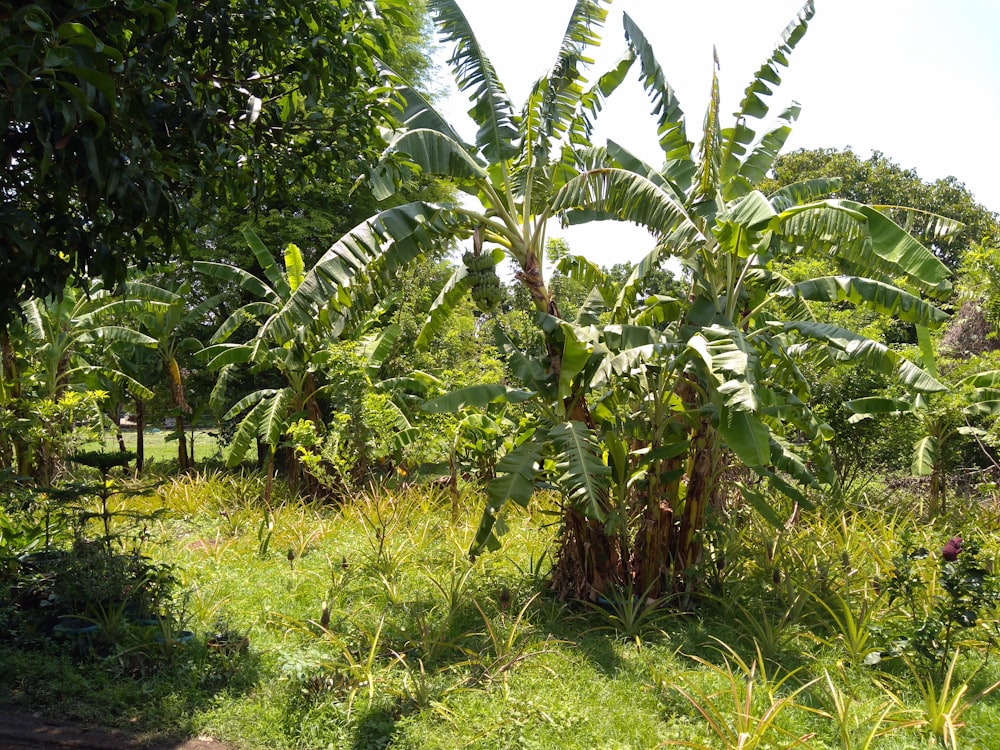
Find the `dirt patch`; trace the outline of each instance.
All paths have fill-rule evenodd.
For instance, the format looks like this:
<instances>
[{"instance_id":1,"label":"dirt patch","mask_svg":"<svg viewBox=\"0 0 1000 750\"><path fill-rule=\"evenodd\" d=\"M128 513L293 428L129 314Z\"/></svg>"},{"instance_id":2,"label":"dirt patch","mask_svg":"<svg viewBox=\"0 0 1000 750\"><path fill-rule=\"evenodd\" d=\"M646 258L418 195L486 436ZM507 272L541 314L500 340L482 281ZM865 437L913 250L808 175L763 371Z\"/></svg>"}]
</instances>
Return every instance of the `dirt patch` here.
<instances>
[{"instance_id":1,"label":"dirt patch","mask_svg":"<svg viewBox=\"0 0 1000 750\"><path fill-rule=\"evenodd\" d=\"M137 734L125 731L92 727L77 723L51 720L31 712L0 708L0 748L7 750L235 750L230 746L207 737L187 739Z\"/></svg>"}]
</instances>

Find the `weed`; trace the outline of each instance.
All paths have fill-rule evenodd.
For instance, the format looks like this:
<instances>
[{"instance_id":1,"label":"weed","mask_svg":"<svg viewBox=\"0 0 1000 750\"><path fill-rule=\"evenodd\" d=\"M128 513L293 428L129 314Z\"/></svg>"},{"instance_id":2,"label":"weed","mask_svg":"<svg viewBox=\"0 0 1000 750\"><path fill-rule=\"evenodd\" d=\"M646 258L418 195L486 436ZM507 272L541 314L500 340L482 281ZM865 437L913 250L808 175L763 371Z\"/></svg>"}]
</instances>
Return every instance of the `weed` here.
<instances>
[{"instance_id":1,"label":"weed","mask_svg":"<svg viewBox=\"0 0 1000 750\"><path fill-rule=\"evenodd\" d=\"M468 684L468 678L462 677L455 678L448 675L450 667L428 674L422 660L418 659L414 668L403 654L398 656L398 660L403 669L401 687L391 692L407 703L406 709L410 711L431 711L449 722L453 722L453 712L447 707L445 700L450 696L471 690Z\"/></svg>"},{"instance_id":2,"label":"weed","mask_svg":"<svg viewBox=\"0 0 1000 750\"><path fill-rule=\"evenodd\" d=\"M738 602L734 605L739 614L735 620L742 629L739 637L750 642L761 653L762 657L773 663L779 662L795 634L795 626L800 616L803 597L800 593L791 605L783 608L776 615L765 603L760 603L756 610L751 610Z\"/></svg>"},{"instance_id":3,"label":"weed","mask_svg":"<svg viewBox=\"0 0 1000 750\"><path fill-rule=\"evenodd\" d=\"M877 739L903 726L892 714L893 708L892 702L883 702L862 712L857 709L859 702L851 693L839 690L828 671L824 670L825 690L822 694L829 709L816 711L823 717L835 722L839 743L842 750L870 750Z\"/></svg>"},{"instance_id":4,"label":"weed","mask_svg":"<svg viewBox=\"0 0 1000 750\"><path fill-rule=\"evenodd\" d=\"M581 602L600 618L601 624L592 630L597 631L609 631L626 640L634 641L637 646L641 646L643 640L653 635L665 635L662 626L677 613L665 609L666 598L652 599L648 597L649 589L638 595L630 585L610 590L604 597L595 602Z\"/></svg>"},{"instance_id":5,"label":"weed","mask_svg":"<svg viewBox=\"0 0 1000 750\"><path fill-rule=\"evenodd\" d=\"M553 652L560 641L550 638L540 642L533 640L524 632L525 616L529 608L538 595L536 593L524 603L514 618L508 622L506 613L501 611L496 619L490 618L477 600L473 599L473 604L479 612L485 627L488 641L486 648L470 658L470 662L481 670L481 680L488 684L502 678L505 686L508 673L520 665L543 654ZM542 669L552 672L546 666Z\"/></svg>"},{"instance_id":6,"label":"weed","mask_svg":"<svg viewBox=\"0 0 1000 750\"><path fill-rule=\"evenodd\" d=\"M779 696L795 672L790 672L778 680L768 674L761 653L749 664L726 644L721 644L722 666L697 656L690 656L711 675L722 679L723 689L716 691L704 686L706 676L688 673L679 676L679 683L670 686L683 696L704 719L720 744L710 745L684 741L671 741L667 743L711 750L721 748L736 750L752 750L788 740L785 748L804 744L809 735L795 737L778 725L778 721L786 711L797 706L794 698L813 684L815 679ZM758 697L762 691L766 694L763 699Z\"/></svg>"},{"instance_id":7,"label":"weed","mask_svg":"<svg viewBox=\"0 0 1000 750\"><path fill-rule=\"evenodd\" d=\"M880 596L870 600L862 596L848 597L831 591L827 596L833 601L826 601L815 594L811 594L816 602L829 617L828 623L832 632L832 636L824 637L812 634L809 636L830 647L838 647L851 664L874 664L880 660L880 653L876 643L876 623L881 612L879 605L881 601Z\"/></svg>"},{"instance_id":8,"label":"weed","mask_svg":"<svg viewBox=\"0 0 1000 750\"><path fill-rule=\"evenodd\" d=\"M961 717L981 699L1000 686L1000 681L995 682L971 697L966 698L969 688L969 682L953 685L955 668L959 657L959 649L955 648L940 684L933 676L926 676L907 659L907 665L921 699L919 708L908 708L897 692L885 690L902 713L915 716L907 725L919 727L929 733L950 750L958 750L957 731L965 725Z\"/></svg>"}]
</instances>

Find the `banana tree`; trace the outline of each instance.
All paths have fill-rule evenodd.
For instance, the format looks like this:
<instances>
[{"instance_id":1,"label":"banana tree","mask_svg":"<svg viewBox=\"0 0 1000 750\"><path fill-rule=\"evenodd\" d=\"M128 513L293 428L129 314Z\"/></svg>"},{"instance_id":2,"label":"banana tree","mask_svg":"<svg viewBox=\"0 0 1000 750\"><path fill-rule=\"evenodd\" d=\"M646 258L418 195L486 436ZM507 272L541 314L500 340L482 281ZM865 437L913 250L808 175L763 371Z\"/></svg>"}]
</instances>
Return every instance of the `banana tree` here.
<instances>
[{"instance_id":1,"label":"banana tree","mask_svg":"<svg viewBox=\"0 0 1000 750\"><path fill-rule=\"evenodd\" d=\"M799 366L805 357L853 362L887 371L914 392L931 393L946 388L936 378L891 350L854 332L813 320L812 303L861 305L918 325L938 326L947 316L925 299L949 293L948 268L876 207L824 198L840 184L835 180L811 180L765 195L755 188L773 164L800 110L794 103L781 113L777 125L758 135L754 123L769 115L769 98L815 10L809 0L785 30L777 46L748 85L731 127L721 127L718 72L713 73L710 98L699 145L688 140L684 114L645 36L626 14L625 36L640 65L642 80L653 101L664 164L656 170L613 141L591 153L593 166L568 181L554 198L553 209L566 209L569 221L612 219L636 222L652 231L656 242L613 301L611 317L615 325L647 325L667 338L658 357L646 361L668 372L657 375L669 387L641 395L649 409L650 399L661 398L674 416L661 442L630 446L633 454L660 456L648 467L638 497L643 505L633 550L634 577L643 590L689 594L697 584L696 569L702 560L706 512L718 498L720 470L727 456L734 457L782 493L807 506L810 496L800 488L818 489L834 480L825 443L830 431L808 409L809 386ZM821 277L792 284L777 272L776 263L810 250L834 254L850 275ZM635 299L643 278L669 258L680 260L690 287L686 301L669 298ZM740 494L773 521L779 520L761 493L743 485ZM941 233L955 229L955 223L932 216Z\"/></svg>"},{"instance_id":2,"label":"banana tree","mask_svg":"<svg viewBox=\"0 0 1000 750\"><path fill-rule=\"evenodd\" d=\"M533 362L502 336L498 342L525 388L492 385L493 399L533 399L538 420L500 462L473 551L493 543L506 501L528 502L542 464L553 466L567 501L566 535L557 575L570 595L593 597L610 582L636 583L651 594L691 591L701 557L706 510L716 492L722 455L728 450L772 484L804 503L809 499L793 485L821 486L791 445L801 433L821 459L827 431L807 409L808 386L797 363L805 356L855 360L893 373L914 390L932 392L944 386L885 346L852 332L813 321L808 310L811 301L864 304L914 322L936 325L945 317L931 304L891 282L899 276L927 295L943 295L948 287L948 272L935 256L874 207L822 198L838 186L835 180L809 181L766 196L755 190L782 146L799 111L796 104L784 111L778 126L758 137L751 123L768 115L767 99L814 12L811 2L804 5L746 91L733 127L721 128L716 74L700 146L689 142L682 110L647 41L629 17L624 20L630 53L588 90L580 80L585 51L605 13L598 3L577 2L554 69L536 84L517 115L455 1L437 0L429 3L445 39L456 44L452 60L460 88L475 102L470 113L479 126L475 145L466 144L428 104L405 88L404 130L394 139L373 176L374 188L385 196L413 173L443 175L479 200L480 208L412 204L383 212L335 244L281 311L264 325L280 330L305 312L318 316L347 308L357 290L367 291L436 242L472 237L472 248L431 312L420 341L426 341L456 298L485 282L491 263L508 256L531 298L547 346L544 359ZM562 320L540 268L547 220L562 213L570 221L619 218L647 226L658 241L611 304L615 329L582 319L575 324ZM612 142L604 149L587 148L592 117L637 59L653 102L665 164L655 170ZM636 394L634 402L623 396L619 408L660 414L656 445L608 440L617 416L595 418L588 398L609 387ZM810 249L838 253L855 275L789 284L773 269L773 260ZM691 285L689 299L635 300L643 279L669 257L681 259ZM634 545L623 545L620 527L626 520L637 525ZM743 496L766 511L768 503L748 485ZM465 393L471 402L486 395Z\"/></svg>"},{"instance_id":3,"label":"banana tree","mask_svg":"<svg viewBox=\"0 0 1000 750\"><path fill-rule=\"evenodd\" d=\"M426 345L464 294L470 294L482 310L490 310L499 297L496 265L505 258L514 264L516 280L523 285L541 322L545 346L542 380L555 386L547 390L546 412L555 445L582 447L571 438L591 424L579 378L565 375L565 335L559 327L559 308L542 271L549 220L555 217L553 198L579 171L578 149L588 143L593 121L606 99L624 79L634 60L630 53L589 85L585 78L589 49L600 41L597 34L607 15L605 0L576 0L552 68L535 83L520 111L515 108L456 0L429 0L428 5L445 43L454 45L450 61L459 88L474 105L468 112L478 127L474 143L466 143L451 124L412 88L397 80L401 94L400 117L402 124L371 174L372 189L379 199L391 197L415 174L447 179L476 202L433 206L417 203L386 209L339 240L311 270L284 308L265 322L264 329L283 339L292 336L297 321L308 317L335 320L390 283L397 268L420 260L426 252L461 239L472 240L462 262L435 302L416 343ZM582 535L581 543L594 551L607 547L601 522L588 520L573 501L568 508L568 524ZM602 554L593 563L607 578L615 562Z\"/></svg>"},{"instance_id":4,"label":"banana tree","mask_svg":"<svg viewBox=\"0 0 1000 750\"><path fill-rule=\"evenodd\" d=\"M145 466L144 433L146 425L145 416L147 401L155 395L142 381L153 382L152 378L162 375L162 364L153 348L155 342L151 338L140 342L117 341L102 350L102 359L116 370L129 376L133 382L118 382L100 376L101 387L109 393L107 411L116 429L120 452L125 452L124 438L121 432L120 410L130 401L136 431L135 450L136 457L135 464L136 472L142 473Z\"/></svg>"},{"instance_id":5,"label":"banana tree","mask_svg":"<svg viewBox=\"0 0 1000 750\"><path fill-rule=\"evenodd\" d=\"M154 342L148 337L125 326L110 324L101 319L101 310L110 297L99 287L87 294L69 287L60 301L45 301L35 298L21 305L25 323L23 331L27 340L22 343L37 371L37 383L40 394L56 400L71 385L87 375L99 373L117 382L147 393L147 389L127 374L111 365L103 366L93 352L118 342L134 345L149 345Z\"/></svg>"},{"instance_id":6,"label":"banana tree","mask_svg":"<svg viewBox=\"0 0 1000 750\"><path fill-rule=\"evenodd\" d=\"M246 228L243 233L267 281L243 269L215 262L195 262L195 270L229 284L236 285L256 298L236 310L220 323L203 355L210 369L219 371L219 378L212 395L212 402L220 411L224 408L227 388L239 366L249 366L254 373L276 373L283 386L259 388L228 406L222 419L240 419L226 462L232 465L241 463L254 440L267 447L268 497L275 470L275 459L290 425L299 418L305 418L322 433L324 422L318 399L330 388L322 383L325 370L332 362L331 343L344 335L358 340L359 356L368 377L372 377L399 333L399 326L390 326L377 333L365 336L378 313L367 316L323 313L317 316L304 315L294 319L288 329L267 325L284 308L307 278L303 256L297 245L289 244L283 254L283 268L252 229ZM301 472L297 456L293 451L289 456L289 478L294 487L298 482ZM399 410L397 424L401 442L414 433L405 415ZM245 343L230 340L245 324L253 327L253 334Z\"/></svg>"},{"instance_id":7,"label":"banana tree","mask_svg":"<svg viewBox=\"0 0 1000 750\"><path fill-rule=\"evenodd\" d=\"M908 416L917 423L920 436L913 446L911 472L913 476L929 477L927 516L933 519L946 511L948 455L958 437L965 436L981 440L988 439L989 431L973 422L984 419L995 420L1000 414L1000 370L983 370L947 383L947 392L934 395L910 392L898 397L886 396L872 396L848 401L844 405L852 414L849 419L851 423L875 417L890 416ZM928 371L939 378L926 330L918 327L923 353L922 359Z\"/></svg>"},{"instance_id":8,"label":"banana tree","mask_svg":"<svg viewBox=\"0 0 1000 750\"><path fill-rule=\"evenodd\" d=\"M413 203L384 210L342 237L315 265L284 309L265 323L281 337L290 335L297 320L342 312L391 279L399 267L419 260L425 252L471 237L472 246L436 301L417 343L427 343L462 296L470 293L483 310L491 309L499 297L495 265L506 256L516 265L516 277L526 287L535 310L554 314L558 309L542 270L552 196L578 171L574 147L587 142L595 116L626 74L633 60L628 55L590 86L586 86L587 49L599 41L596 32L607 16L606 0L577 0L556 59L548 74L537 80L519 114L455 0L431 0L428 4L445 42L455 46L450 61L460 90L474 103L469 113L479 129L474 144L466 143L425 98L390 72L400 91L401 126L369 178L378 199L393 197L415 174L445 178L476 201L478 206ZM553 348L553 372L559 369L559 352Z\"/></svg>"},{"instance_id":9,"label":"banana tree","mask_svg":"<svg viewBox=\"0 0 1000 750\"><path fill-rule=\"evenodd\" d=\"M316 374L324 362L324 347L317 337L312 319L300 319L291 336L279 340L266 335L260 324L284 305L302 282L305 272L303 256L297 245L289 244L283 254L283 269L252 229L245 228L243 234L265 276L264 280L243 269L223 263L200 261L193 266L197 272L238 287L255 298L222 320L202 354L211 370L219 370L219 377L210 400L216 409L224 408L227 387L238 366L249 365L256 374L275 370L286 385L279 388L259 388L230 405L222 419L240 419L227 459L230 466L240 464L254 440L267 446L267 499L269 499L277 451L292 419L301 415L317 425L322 425L320 410L316 400ZM255 334L244 342L231 342L230 338L246 325L252 326ZM292 463L291 477L293 484L297 479L297 464Z\"/></svg>"},{"instance_id":10,"label":"banana tree","mask_svg":"<svg viewBox=\"0 0 1000 750\"><path fill-rule=\"evenodd\" d=\"M196 305L191 306L192 286L188 280L170 287L141 280L131 280L124 284L121 294L109 299L95 311L96 315L117 320L123 323L122 327L144 337L144 343L154 351L166 374L175 416L175 434L178 444L178 470L184 472L192 466L192 459L188 451L185 417L193 411L185 396L184 378L180 362L185 354L192 354L204 348L200 340L191 334L194 327L202 324L219 304L222 295L207 298Z\"/></svg>"},{"instance_id":11,"label":"banana tree","mask_svg":"<svg viewBox=\"0 0 1000 750\"><path fill-rule=\"evenodd\" d=\"M28 422L40 413L26 401L44 399L54 405L59 403L68 390L84 388L95 379L147 395L151 392L133 376L102 355L111 347L124 344L143 346L152 343L149 338L124 326L110 324L100 319L99 310L107 299L106 292L98 285L88 294L69 286L60 301L32 299L22 305L23 322L5 334L4 379L12 378L4 391L14 398L10 405ZM15 439L20 471L34 474L45 484L52 476L59 448L56 441L47 438L36 446L27 445L20 436ZM19 369L13 353L15 348L26 356ZM41 428L35 433L46 436L48 430ZM23 428L14 434L31 432ZM12 334L18 341L7 338Z\"/></svg>"}]
</instances>

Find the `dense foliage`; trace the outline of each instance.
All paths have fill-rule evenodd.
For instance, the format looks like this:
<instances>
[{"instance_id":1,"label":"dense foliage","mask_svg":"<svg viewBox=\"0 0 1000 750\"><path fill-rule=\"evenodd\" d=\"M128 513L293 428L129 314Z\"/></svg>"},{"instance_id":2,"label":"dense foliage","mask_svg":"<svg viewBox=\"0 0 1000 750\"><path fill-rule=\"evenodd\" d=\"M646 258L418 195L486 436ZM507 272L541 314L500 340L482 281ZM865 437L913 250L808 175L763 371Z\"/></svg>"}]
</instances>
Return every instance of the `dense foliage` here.
<instances>
[{"instance_id":1,"label":"dense foliage","mask_svg":"<svg viewBox=\"0 0 1000 750\"><path fill-rule=\"evenodd\" d=\"M849 149L839 150L829 148L796 151L779 155L763 188L768 191L808 179L839 178L841 182L837 195L857 202L885 206L890 215L901 216L907 229L930 244L941 259L953 270L959 266L966 252L974 245L994 245L1000 242L1000 222L996 213L979 204L969 190L955 177L947 177L930 182L923 179L912 169L903 168L881 152L875 152L865 160ZM963 224L957 231L943 237L935 234L932 216L945 216ZM902 214L894 214L894 207L907 207L927 212L925 216L911 215L909 220Z\"/></svg>"},{"instance_id":2,"label":"dense foliage","mask_svg":"<svg viewBox=\"0 0 1000 750\"><path fill-rule=\"evenodd\" d=\"M391 43L373 5L347 0L316 4L304 10L300 3L206 2L156 0L128 3L46 1L26 4L5 2L0 7L0 34L5 52L0 60L3 181L0 292L4 320L17 312L17 303L32 296L59 296L67 280L101 277L108 283L121 281L130 262L172 257L186 232L222 204L245 205L283 191L290 181L329 176L349 183L358 163L377 142L377 127L388 113L371 56L391 54Z\"/></svg>"}]
</instances>

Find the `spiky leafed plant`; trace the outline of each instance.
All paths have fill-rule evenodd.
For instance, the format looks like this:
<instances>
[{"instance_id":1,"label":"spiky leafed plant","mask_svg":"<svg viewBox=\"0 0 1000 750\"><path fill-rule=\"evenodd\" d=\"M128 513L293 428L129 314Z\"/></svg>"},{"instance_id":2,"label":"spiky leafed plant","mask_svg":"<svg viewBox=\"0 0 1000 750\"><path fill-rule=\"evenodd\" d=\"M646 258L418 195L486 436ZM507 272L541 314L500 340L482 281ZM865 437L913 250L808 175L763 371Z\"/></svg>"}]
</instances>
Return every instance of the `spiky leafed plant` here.
<instances>
[{"instance_id":1,"label":"spiky leafed plant","mask_svg":"<svg viewBox=\"0 0 1000 750\"><path fill-rule=\"evenodd\" d=\"M851 331L813 320L810 303L852 303L920 325L938 326L947 316L920 296L943 296L950 288L946 266L876 207L823 197L836 189L837 180L814 180L785 187L768 197L755 188L771 168L800 109L795 103L781 114L778 125L758 136L754 124L769 114L768 98L815 11L809 0L781 35L780 43L750 82L730 128L720 126L718 76L714 72L700 145L688 141L684 114L646 38L626 14L624 22L628 43L640 62L643 83L653 100L664 164L655 170L614 142L590 154L594 166L568 181L555 198L552 207L569 211L571 220L615 219L632 221L648 228L656 238L654 249L640 262L613 304L614 336L639 324L647 335L628 334L649 350L635 348L608 372L655 379L658 387L640 389L625 405L634 410L623 431L620 418L608 422L632 441L617 453L629 477L640 464L642 480L635 487L637 530L630 556L640 588L690 593L697 579L689 573L701 560L706 512L719 494L724 457L732 456L783 493L806 506L810 500L802 490L835 482L824 444L830 433L808 410L809 386L799 365L807 358L855 362L893 374L911 391L928 393L945 388L934 377L879 343ZM645 275L670 258L680 261L690 286L687 299L656 298L637 302L635 293ZM776 264L807 250L835 254L846 274L791 283L778 272ZM743 485L740 494L775 523L781 523L762 493ZM949 232L956 224L933 216L936 231ZM652 415L666 411L667 418L651 425Z\"/></svg>"}]
</instances>

